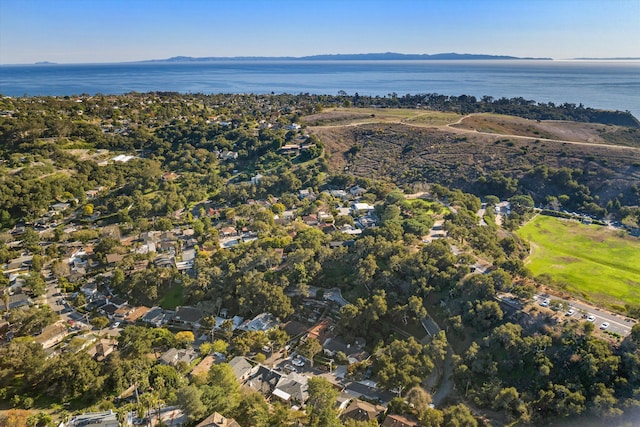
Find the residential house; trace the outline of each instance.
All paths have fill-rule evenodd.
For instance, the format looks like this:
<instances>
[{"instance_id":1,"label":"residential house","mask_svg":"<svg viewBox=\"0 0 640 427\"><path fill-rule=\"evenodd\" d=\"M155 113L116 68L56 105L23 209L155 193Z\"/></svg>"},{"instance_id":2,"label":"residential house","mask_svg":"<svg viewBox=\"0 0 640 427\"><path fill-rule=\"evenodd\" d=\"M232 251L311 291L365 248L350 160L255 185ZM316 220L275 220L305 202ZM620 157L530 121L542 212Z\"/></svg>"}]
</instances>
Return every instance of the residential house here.
<instances>
[{"instance_id":1,"label":"residential house","mask_svg":"<svg viewBox=\"0 0 640 427\"><path fill-rule=\"evenodd\" d=\"M323 353L328 357L334 357L339 352L344 353L347 357L350 364L363 361L369 357L369 355L364 349L364 341L361 339L356 339L353 344L347 344L339 337L332 337L322 341Z\"/></svg>"},{"instance_id":2,"label":"residential house","mask_svg":"<svg viewBox=\"0 0 640 427\"><path fill-rule=\"evenodd\" d=\"M282 146L279 150L280 154L286 155L297 154L301 147L297 144L287 144Z\"/></svg>"},{"instance_id":3,"label":"residential house","mask_svg":"<svg viewBox=\"0 0 640 427\"><path fill-rule=\"evenodd\" d=\"M170 313L164 312L166 311L159 307L152 307L147 313L142 316L140 320L145 323L146 323L155 327L160 327L166 323L172 316L172 312Z\"/></svg>"},{"instance_id":4,"label":"residential house","mask_svg":"<svg viewBox=\"0 0 640 427\"><path fill-rule=\"evenodd\" d=\"M113 296L109 301L109 302L119 308L119 307L123 307L121 306L128 304L128 301L118 296Z\"/></svg>"},{"instance_id":5,"label":"residential house","mask_svg":"<svg viewBox=\"0 0 640 427\"><path fill-rule=\"evenodd\" d=\"M224 151L220 156L221 159L224 160L234 160L238 158L238 153L233 151Z\"/></svg>"},{"instance_id":6,"label":"residential house","mask_svg":"<svg viewBox=\"0 0 640 427\"><path fill-rule=\"evenodd\" d=\"M35 337L36 343L42 345L43 349L48 349L59 343L69 334L67 326L62 322L58 322L56 323L45 327L39 335Z\"/></svg>"},{"instance_id":7,"label":"residential house","mask_svg":"<svg viewBox=\"0 0 640 427\"><path fill-rule=\"evenodd\" d=\"M4 298L0 300L0 311L6 311L17 308L24 307L28 307L33 304L32 300L25 294L19 293L20 294L9 295L8 300L8 308Z\"/></svg>"},{"instance_id":8,"label":"residential house","mask_svg":"<svg viewBox=\"0 0 640 427\"><path fill-rule=\"evenodd\" d=\"M272 395L289 404L304 404L309 397L308 392L307 377L293 372L292 372L280 378Z\"/></svg>"},{"instance_id":9,"label":"residential house","mask_svg":"<svg viewBox=\"0 0 640 427\"><path fill-rule=\"evenodd\" d=\"M220 414L216 412L214 413L203 420L203 421L196 425L196 427L242 427L232 418L226 418Z\"/></svg>"},{"instance_id":10,"label":"residential house","mask_svg":"<svg viewBox=\"0 0 640 427\"><path fill-rule=\"evenodd\" d=\"M265 176L259 173L249 179L252 185L258 185L260 182L264 177Z\"/></svg>"},{"instance_id":11,"label":"residential house","mask_svg":"<svg viewBox=\"0 0 640 427\"><path fill-rule=\"evenodd\" d=\"M121 321L124 321L125 317L126 317L132 312L135 310L135 307L126 304L123 305L117 308L113 315L114 319Z\"/></svg>"},{"instance_id":12,"label":"residential house","mask_svg":"<svg viewBox=\"0 0 640 427\"><path fill-rule=\"evenodd\" d=\"M354 215L360 215L373 213L375 209L375 207L367 203L363 203L355 202L351 204L352 211Z\"/></svg>"},{"instance_id":13,"label":"residential house","mask_svg":"<svg viewBox=\"0 0 640 427\"><path fill-rule=\"evenodd\" d=\"M143 317L146 313L148 313L150 309L148 307L141 306L137 307L136 307L127 314L123 319L126 322L132 324Z\"/></svg>"},{"instance_id":14,"label":"residential house","mask_svg":"<svg viewBox=\"0 0 640 427\"><path fill-rule=\"evenodd\" d=\"M379 422L381 415L387 410L383 406L377 405L357 399L353 399L347 407L340 418L344 421L351 419L362 422L368 422L372 421Z\"/></svg>"},{"instance_id":15,"label":"residential house","mask_svg":"<svg viewBox=\"0 0 640 427\"><path fill-rule=\"evenodd\" d=\"M239 382L244 382L251 374L254 370L254 368L247 360L247 359L241 356L236 356L228 362L234 373Z\"/></svg>"},{"instance_id":16,"label":"residential house","mask_svg":"<svg viewBox=\"0 0 640 427\"><path fill-rule=\"evenodd\" d=\"M215 363L215 359L213 355L208 355L202 359L191 372L190 374L192 377L201 374L207 375L211 367Z\"/></svg>"},{"instance_id":17,"label":"residential house","mask_svg":"<svg viewBox=\"0 0 640 427\"><path fill-rule=\"evenodd\" d=\"M230 227L222 227L220 230L220 234L224 237L228 237L237 236L238 234L237 230L233 227L229 226Z\"/></svg>"},{"instance_id":18,"label":"residential house","mask_svg":"<svg viewBox=\"0 0 640 427\"><path fill-rule=\"evenodd\" d=\"M174 172L166 172L168 173L164 173L161 177L162 181L167 182L173 181L181 177L180 176L180 175Z\"/></svg>"},{"instance_id":19,"label":"residential house","mask_svg":"<svg viewBox=\"0 0 640 427\"><path fill-rule=\"evenodd\" d=\"M190 365L198 356L197 352L192 348L184 349L180 349L172 348L165 352L159 359L159 363L167 365L175 366L181 362Z\"/></svg>"},{"instance_id":20,"label":"residential house","mask_svg":"<svg viewBox=\"0 0 640 427\"><path fill-rule=\"evenodd\" d=\"M349 196L345 190L340 189L338 190L330 190L330 192L331 196L344 200L348 199Z\"/></svg>"},{"instance_id":21,"label":"residential house","mask_svg":"<svg viewBox=\"0 0 640 427\"><path fill-rule=\"evenodd\" d=\"M158 255L153 261L154 265L158 268L170 268L175 266L175 264L173 256L167 255Z\"/></svg>"},{"instance_id":22,"label":"residential house","mask_svg":"<svg viewBox=\"0 0 640 427\"><path fill-rule=\"evenodd\" d=\"M268 368L260 364L258 370L246 381L245 385L251 389L260 393L267 398L271 396L282 378L283 374L277 371Z\"/></svg>"},{"instance_id":23,"label":"residential house","mask_svg":"<svg viewBox=\"0 0 640 427\"><path fill-rule=\"evenodd\" d=\"M91 298L95 296L98 293L97 284L94 280L85 284L80 287L80 291L87 297Z\"/></svg>"},{"instance_id":24,"label":"residential house","mask_svg":"<svg viewBox=\"0 0 640 427\"><path fill-rule=\"evenodd\" d=\"M199 329L201 324L199 323L203 316L201 310L197 308L193 307L183 306L178 306L176 310L175 314L172 319L172 324L178 326L190 328L194 328Z\"/></svg>"},{"instance_id":25,"label":"residential house","mask_svg":"<svg viewBox=\"0 0 640 427\"><path fill-rule=\"evenodd\" d=\"M367 190L357 185L349 189L349 193L354 197L360 197L367 192Z\"/></svg>"},{"instance_id":26,"label":"residential house","mask_svg":"<svg viewBox=\"0 0 640 427\"><path fill-rule=\"evenodd\" d=\"M117 345L117 340L105 339L101 339L92 346L86 351L90 356L98 361L102 361L110 354L114 351Z\"/></svg>"},{"instance_id":27,"label":"residential house","mask_svg":"<svg viewBox=\"0 0 640 427\"><path fill-rule=\"evenodd\" d=\"M119 308L113 304L109 303L107 304L102 306L99 310L106 316L110 319L112 320L116 311Z\"/></svg>"},{"instance_id":28,"label":"residential house","mask_svg":"<svg viewBox=\"0 0 640 427\"><path fill-rule=\"evenodd\" d=\"M49 211L56 213L60 213L66 210L70 207L70 204L68 203L57 203L50 205Z\"/></svg>"},{"instance_id":29,"label":"residential house","mask_svg":"<svg viewBox=\"0 0 640 427\"><path fill-rule=\"evenodd\" d=\"M310 215L303 216L302 219L305 224L309 226L316 226L319 224L318 217L316 214L308 214Z\"/></svg>"},{"instance_id":30,"label":"residential house","mask_svg":"<svg viewBox=\"0 0 640 427\"><path fill-rule=\"evenodd\" d=\"M277 327L279 323L273 315L269 313L261 313L254 318L245 322L241 325L240 325L239 329L247 331L262 331L266 332Z\"/></svg>"},{"instance_id":31,"label":"residential house","mask_svg":"<svg viewBox=\"0 0 640 427\"><path fill-rule=\"evenodd\" d=\"M69 427L119 427L119 422L116 413L111 410L104 412L87 413L80 415L73 416L69 421L67 425Z\"/></svg>"},{"instance_id":32,"label":"residential house","mask_svg":"<svg viewBox=\"0 0 640 427\"><path fill-rule=\"evenodd\" d=\"M332 331L334 324L329 318L325 318L308 330L307 338L315 338L321 343L325 342L329 337L333 336Z\"/></svg>"},{"instance_id":33,"label":"residential house","mask_svg":"<svg viewBox=\"0 0 640 427\"><path fill-rule=\"evenodd\" d=\"M316 199L315 195L312 189L301 189L303 190L299 190L299 198L302 200L307 199L313 201Z\"/></svg>"},{"instance_id":34,"label":"residential house","mask_svg":"<svg viewBox=\"0 0 640 427\"><path fill-rule=\"evenodd\" d=\"M414 416L407 414L408 415L388 414L383 422L381 427L417 427L419 424L418 420Z\"/></svg>"},{"instance_id":35,"label":"residential house","mask_svg":"<svg viewBox=\"0 0 640 427\"><path fill-rule=\"evenodd\" d=\"M124 256L120 254L111 253L106 255L106 261L108 266L110 267L114 267L118 264L121 263L124 258Z\"/></svg>"}]
</instances>

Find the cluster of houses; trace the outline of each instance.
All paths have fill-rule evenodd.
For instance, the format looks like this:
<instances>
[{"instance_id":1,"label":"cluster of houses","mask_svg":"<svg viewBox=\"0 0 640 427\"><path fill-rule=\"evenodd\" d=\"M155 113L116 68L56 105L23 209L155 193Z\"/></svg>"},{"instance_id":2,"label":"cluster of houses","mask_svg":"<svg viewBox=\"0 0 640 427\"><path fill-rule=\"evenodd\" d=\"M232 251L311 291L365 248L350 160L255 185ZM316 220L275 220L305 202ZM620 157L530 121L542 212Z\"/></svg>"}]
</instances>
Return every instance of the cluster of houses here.
<instances>
[{"instance_id":1,"label":"cluster of houses","mask_svg":"<svg viewBox=\"0 0 640 427\"><path fill-rule=\"evenodd\" d=\"M380 221L375 214L375 207L368 203L360 201L360 197L367 191L359 186L355 186L347 190L326 190L325 193L341 200L344 205L339 205L330 211L321 208L317 212L304 215L298 215L295 209L290 209L274 216L275 223L279 225L289 225L296 221L304 223L308 226L317 228L327 234L339 231L345 234L355 236L361 234L364 229L377 226ZM229 248L241 243L249 242L258 239L258 234L245 227L239 230L231 225L223 225L219 230L219 244L221 248ZM311 188L298 190L298 199L303 200L315 201L319 196ZM338 227L335 220L341 216L354 218L353 225L346 223ZM259 183L262 175L258 174L250 179L253 184ZM250 200L249 203L258 203L268 206L267 202Z\"/></svg>"}]
</instances>

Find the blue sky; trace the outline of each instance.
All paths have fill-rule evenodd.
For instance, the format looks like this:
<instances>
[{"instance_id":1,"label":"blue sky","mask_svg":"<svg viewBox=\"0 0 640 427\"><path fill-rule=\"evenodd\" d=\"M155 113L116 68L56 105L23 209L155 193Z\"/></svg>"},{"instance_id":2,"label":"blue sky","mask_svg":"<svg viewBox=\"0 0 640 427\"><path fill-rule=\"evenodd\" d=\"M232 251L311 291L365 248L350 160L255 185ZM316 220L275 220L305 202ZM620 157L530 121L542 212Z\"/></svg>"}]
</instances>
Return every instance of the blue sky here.
<instances>
[{"instance_id":1,"label":"blue sky","mask_svg":"<svg viewBox=\"0 0 640 427\"><path fill-rule=\"evenodd\" d=\"M581 57L640 57L640 0L289 0L0 0L0 64L30 63L44 61L67 63L127 61L166 58L173 56L295 56L335 53L397 52L406 53L481 53L520 56L551 57L558 59Z\"/></svg>"}]
</instances>

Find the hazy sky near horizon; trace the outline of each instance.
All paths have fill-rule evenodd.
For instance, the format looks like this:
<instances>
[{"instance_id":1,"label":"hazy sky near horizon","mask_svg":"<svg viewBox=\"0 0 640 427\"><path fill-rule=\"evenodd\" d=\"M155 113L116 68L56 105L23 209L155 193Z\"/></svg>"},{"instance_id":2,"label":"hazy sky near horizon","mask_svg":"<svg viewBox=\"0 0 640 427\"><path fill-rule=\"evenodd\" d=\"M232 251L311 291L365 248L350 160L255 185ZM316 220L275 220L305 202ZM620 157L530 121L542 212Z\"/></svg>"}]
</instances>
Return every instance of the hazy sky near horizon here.
<instances>
[{"instance_id":1,"label":"hazy sky near horizon","mask_svg":"<svg viewBox=\"0 0 640 427\"><path fill-rule=\"evenodd\" d=\"M435 54L449 52L541 57L560 59L583 57L640 57L640 0L299 0L50 0L0 0L0 64L20 64L46 61L66 63L115 62L166 58L174 56L300 56L320 54L388 52Z\"/></svg>"}]
</instances>

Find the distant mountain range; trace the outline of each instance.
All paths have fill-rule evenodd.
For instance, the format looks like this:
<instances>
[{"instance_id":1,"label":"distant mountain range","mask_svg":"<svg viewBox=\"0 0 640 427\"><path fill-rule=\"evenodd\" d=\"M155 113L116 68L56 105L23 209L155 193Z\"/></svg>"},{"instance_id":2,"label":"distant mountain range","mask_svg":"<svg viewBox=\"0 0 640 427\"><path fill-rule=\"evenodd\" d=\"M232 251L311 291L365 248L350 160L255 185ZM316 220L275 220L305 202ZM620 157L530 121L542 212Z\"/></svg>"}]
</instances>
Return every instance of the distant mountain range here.
<instances>
[{"instance_id":1,"label":"distant mountain range","mask_svg":"<svg viewBox=\"0 0 640 427\"><path fill-rule=\"evenodd\" d=\"M386 53L344 54L333 54L317 55L297 57L270 57L250 56L228 57L198 57L178 56L165 59L157 59L142 61L139 62L205 62L225 60L241 60L245 61L256 60L304 60L308 61L319 60L394 60L535 60L550 60L553 58L543 58L519 57L499 55L473 54L444 53L436 54L405 54L388 52Z\"/></svg>"}]
</instances>

